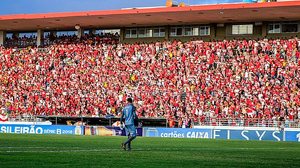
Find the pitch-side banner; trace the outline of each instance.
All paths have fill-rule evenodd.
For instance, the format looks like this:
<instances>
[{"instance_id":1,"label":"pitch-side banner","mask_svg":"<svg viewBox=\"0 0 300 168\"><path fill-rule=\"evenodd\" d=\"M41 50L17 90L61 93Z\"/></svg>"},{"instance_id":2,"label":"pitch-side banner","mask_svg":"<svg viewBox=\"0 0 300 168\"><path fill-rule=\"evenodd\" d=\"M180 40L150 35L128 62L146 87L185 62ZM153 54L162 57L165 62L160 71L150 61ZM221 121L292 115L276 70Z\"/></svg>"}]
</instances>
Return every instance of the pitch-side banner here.
<instances>
[{"instance_id":1,"label":"pitch-side banner","mask_svg":"<svg viewBox=\"0 0 300 168\"><path fill-rule=\"evenodd\" d=\"M0 124L0 133L7 133L26 134L66 134L79 135L83 135L83 127L81 126L76 126L58 125L22 125L4 124Z\"/></svg>"},{"instance_id":2,"label":"pitch-side banner","mask_svg":"<svg viewBox=\"0 0 300 168\"><path fill-rule=\"evenodd\" d=\"M147 128L143 128L143 136L150 137L157 137L176 138L205 138L207 139L212 138L212 133L211 129L198 129L180 128L159 128L145 127Z\"/></svg>"},{"instance_id":3,"label":"pitch-side banner","mask_svg":"<svg viewBox=\"0 0 300 168\"><path fill-rule=\"evenodd\" d=\"M125 129L121 129L120 127L115 127L99 126L85 126L84 130L84 135L90 135L107 136L126 136ZM142 128L138 128L136 129L137 133L137 136L142 136Z\"/></svg>"},{"instance_id":4,"label":"pitch-side banner","mask_svg":"<svg viewBox=\"0 0 300 168\"><path fill-rule=\"evenodd\" d=\"M300 129L285 128L284 131L281 131L277 128L268 128L246 127L210 127L200 126L194 129L184 128L153 128L149 127L143 128L143 136L150 137L156 137L179 138L200 138L219 139L242 140L255 140L262 141L266 140L271 141L287 141L300 142Z\"/></svg>"},{"instance_id":5,"label":"pitch-side banner","mask_svg":"<svg viewBox=\"0 0 300 168\"><path fill-rule=\"evenodd\" d=\"M296 129L290 128L291 129L287 129L285 132L285 141L293 141L300 142L300 129Z\"/></svg>"},{"instance_id":6,"label":"pitch-side banner","mask_svg":"<svg viewBox=\"0 0 300 168\"><path fill-rule=\"evenodd\" d=\"M284 131L280 131L280 129L279 128L267 127L241 127L221 126L195 126L195 129L209 128L212 129L212 139L221 139L242 140L256 140L260 141L264 140L277 141L283 141L285 140Z\"/></svg>"},{"instance_id":7,"label":"pitch-side banner","mask_svg":"<svg viewBox=\"0 0 300 168\"><path fill-rule=\"evenodd\" d=\"M248 129L240 130L221 129L213 129L213 134L212 138L215 139L225 139L244 140L260 140L258 141L264 140L279 141L283 141L283 131L273 130L275 131L265 130L246 130Z\"/></svg>"}]
</instances>

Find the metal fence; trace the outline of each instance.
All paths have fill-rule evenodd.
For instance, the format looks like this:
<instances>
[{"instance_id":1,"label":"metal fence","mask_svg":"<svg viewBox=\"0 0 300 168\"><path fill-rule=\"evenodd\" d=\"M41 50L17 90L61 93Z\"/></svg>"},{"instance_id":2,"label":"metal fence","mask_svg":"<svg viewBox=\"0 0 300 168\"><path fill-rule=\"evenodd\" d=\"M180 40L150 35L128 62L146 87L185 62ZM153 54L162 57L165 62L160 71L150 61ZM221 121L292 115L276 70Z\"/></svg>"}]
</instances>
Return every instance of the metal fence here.
<instances>
[{"instance_id":1,"label":"metal fence","mask_svg":"<svg viewBox=\"0 0 300 168\"><path fill-rule=\"evenodd\" d=\"M250 118L244 119L236 118L238 119L216 118L210 118L208 117L204 119L196 121L186 122L180 122L176 120L172 123L176 123L171 127L182 127L184 128L196 126L224 126L255 127L274 127L295 128L300 128L300 120L298 119L293 120L285 119L281 120L277 118L270 119ZM13 118L9 118L9 122L37 122L50 121L54 125L66 125L72 123L81 122L88 125L94 125L111 126L115 122L121 120L117 117L79 117L57 116L31 116L20 116ZM140 118L139 120L143 126L166 127L170 127L170 120L162 118Z\"/></svg>"},{"instance_id":2,"label":"metal fence","mask_svg":"<svg viewBox=\"0 0 300 168\"><path fill-rule=\"evenodd\" d=\"M249 118L245 119L234 119L216 118L206 118L205 120L193 123L193 125L210 126L232 126L251 127L275 127L294 128L300 128L300 124L299 119L292 120L286 119L281 120L276 118L272 119Z\"/></svg>"},{"instance_id":3,"label":"metal fence","mask_svg":"<svg viewBox=\"0 0 300 168\"><path fill-rule=\"evenodd\" d=\"M78 116L74 117L66 116L30 116L28 115L26 116L10 117L8 121L11 122L42 122L49 121L54 125L82 125L105 126L111 126L115 123L121 120L120 119L119 117L110 116L100 117L88 117ZM155 127L167 127L167 120L164 118L139 118L139 120L140 126Z\"/></svg>"}]
</instances>

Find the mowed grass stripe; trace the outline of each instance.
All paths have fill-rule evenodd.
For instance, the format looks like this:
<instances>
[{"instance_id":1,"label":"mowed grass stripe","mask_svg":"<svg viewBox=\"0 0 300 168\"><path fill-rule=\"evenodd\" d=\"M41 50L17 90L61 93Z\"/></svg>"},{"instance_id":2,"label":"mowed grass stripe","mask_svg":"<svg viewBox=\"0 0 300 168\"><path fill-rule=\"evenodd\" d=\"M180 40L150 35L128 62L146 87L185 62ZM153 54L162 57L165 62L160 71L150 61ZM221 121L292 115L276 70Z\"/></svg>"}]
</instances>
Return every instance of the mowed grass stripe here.
<instances>
[{"instance_id":1,"label":"mowed grass stripe","mask_svg":"<svg viewBox=\"0 0 300 168\"><path fill-rule=\"evenodd\" d=\"M139 137L132 143L133 151L129 152L120 149L120 143L127 137L108 137L86 136L47 135L34 135L0 134L0 159L1 165L6 165L3 167L123 167L219 167L299 167L300 145L299 143L260 141L237 141L219 140L197 139L183 139L153 138Z\"/></svg>"},{"instance_id":2,"label":"mowed grass stripe","mask_svg":"<svg viewBox=\"0 0 300 168\"><path fill-rule=\"evenodd\" d=\"M119 148L117 149L94 149L74 148L67 148L47 147L0 147L0 152L40 152L44 153L51 152L78 152L82 151L91 152L112 151L120 150ZM220 148L200 148L194 147L196 148L141 148L133 149L133 151L178 151L182 150L187 151L195 151L214 150L220 150ZM288 148L238 148L232 147L234 148L222 148L222 150L258 150L269 151L288 150L288 151L292 149Z\"/></svg>"}]
</instances>

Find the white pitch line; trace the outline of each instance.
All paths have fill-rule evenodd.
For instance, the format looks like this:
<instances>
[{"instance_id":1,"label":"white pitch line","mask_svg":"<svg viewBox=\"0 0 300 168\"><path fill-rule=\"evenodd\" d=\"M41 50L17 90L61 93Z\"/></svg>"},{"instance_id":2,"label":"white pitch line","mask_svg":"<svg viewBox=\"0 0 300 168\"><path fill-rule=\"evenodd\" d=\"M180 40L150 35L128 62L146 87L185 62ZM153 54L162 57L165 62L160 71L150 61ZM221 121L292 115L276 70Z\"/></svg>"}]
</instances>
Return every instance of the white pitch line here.
<instances>
[{"instance_id":1,"label":"white pitch line","mask_svg":"<svg viewBox=\"0 0 300 168\"><path fill-rule=\"evenodd\" d=\"M118 151L122 151L122 149L61 149L60 147L60 150L9 150L1 151L0 149L0 154L1 152L8 153L53 153L80 152L103 152ZM134 147L133 151L155 151L157 152L162 151L160 152L167 151L181 151L186 149L184 148L139 148L135 149ZM222 148L222 150L272 150L270 151L277 150L289 150L289 148ZM220 148L189 148L188 151L202 151L209 150L220 150ZM35 147L31 149L38 149L47 148L47 147ZM48 147L50 149L56 149L56 147ZM19 149L19 147L15 148L18 149ZM12 149L14 148L10 148L8 149ZM28 148L26 149L30 149L32 148Z\"/></svg>"},{"instance_id":2,"label":"white pitch line","mask_svg":"<svg viewBox=\"0 0 300 168\"><path fill-rule=\"evenodd\" d=\"M21 148L25 149L29 148L30 149L34 149L45 148L50 149L48 148L53 149L54 148L54 149L59 147L26 147L27 146L23 147L17 146L19 147L8 146L10 147L0 147L0 149L7 149L5 148L11 149L15 148L19 148L23 149Z\"/></svg>"},{"instance_id":3,"label":"white pitch line","mask_svg":"<svg viewBox=\"0 0 300 168\"><path fill-rule=\"evenodd\" d=\"M86 150L82 149L84 150L22 150L16 151L12 150L4 151L0 151L1 154L1 152L10 153L64 153L68 152L66 153L75 152L97 152L118 151L123 151L120 149L108 149L92 150Z\"/></svg>"}]
</instances>

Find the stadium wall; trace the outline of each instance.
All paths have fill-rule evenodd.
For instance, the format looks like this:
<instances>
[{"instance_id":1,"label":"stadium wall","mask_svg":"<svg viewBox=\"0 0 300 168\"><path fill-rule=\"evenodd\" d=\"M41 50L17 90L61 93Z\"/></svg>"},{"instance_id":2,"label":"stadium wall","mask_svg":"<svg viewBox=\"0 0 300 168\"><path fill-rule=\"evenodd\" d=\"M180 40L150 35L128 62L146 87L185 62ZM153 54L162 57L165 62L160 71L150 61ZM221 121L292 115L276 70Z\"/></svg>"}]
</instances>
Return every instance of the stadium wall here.
<instances>
[{"instance_id":1,"label":"stadium wall","mask_svg":"<svg viewBox=\"0 0 300 168\"><path fill-rule=\"evenodd\" d=\"M276 39L279 38L285 38L298 37L299 38L300 37L300 33L278 33L276 34L269 34L265 37L270 38Z\"/></svg>"},{"instance_id":2,"label":"stadium wall","mask_svg":"<svg viewBox=\"0 0 300 168\"><path fill-rule=\"evenodd\" d=\"M241 38L249 39L253 39L262 38L263 36L262 31L263 27L261 26L257 26L253 25L253 34L249 35L233 35L232 32L232 25L234 24L227 24L226 27L226 39L243 39ZM236 23L233 25L237 25L242 24L244 23Z\"/></svg>"},{"instance_id":3,"label":"stadium wall","mask_svg":"<svg viewBox=\"0 0 300 168\"><path fill-rule=\"evenodd\" d=\"M229 39L227 40L236 39L259 39L267 37L268 38L288 38L297 36L298 38L300 35L300 27L299 25L298 32L294 33L273 33L275 34L268 33L268 22L263 22L260 24L256 25L254 22L250 23L236 22L238 23L228 23L217 25L219 24L210 24L210 35L206 36L185 36L169 37L169 31L166 31L166 37L157 38L153 37L141 38L125 38L125 36L124 32L126 28L122 28L121 31L121 42L128 43L143 42L147 43L166 40L175 40L175 39L183 41L187 41L195 39L200 39L206 41L214 40L218 40ZM245 35L233 35L232 32L232 25L238 25L241 24L252 24L253 26L253 34ZM164 26L166 30L170 30L170 26Z\"/></svg>"}]
</instances>

